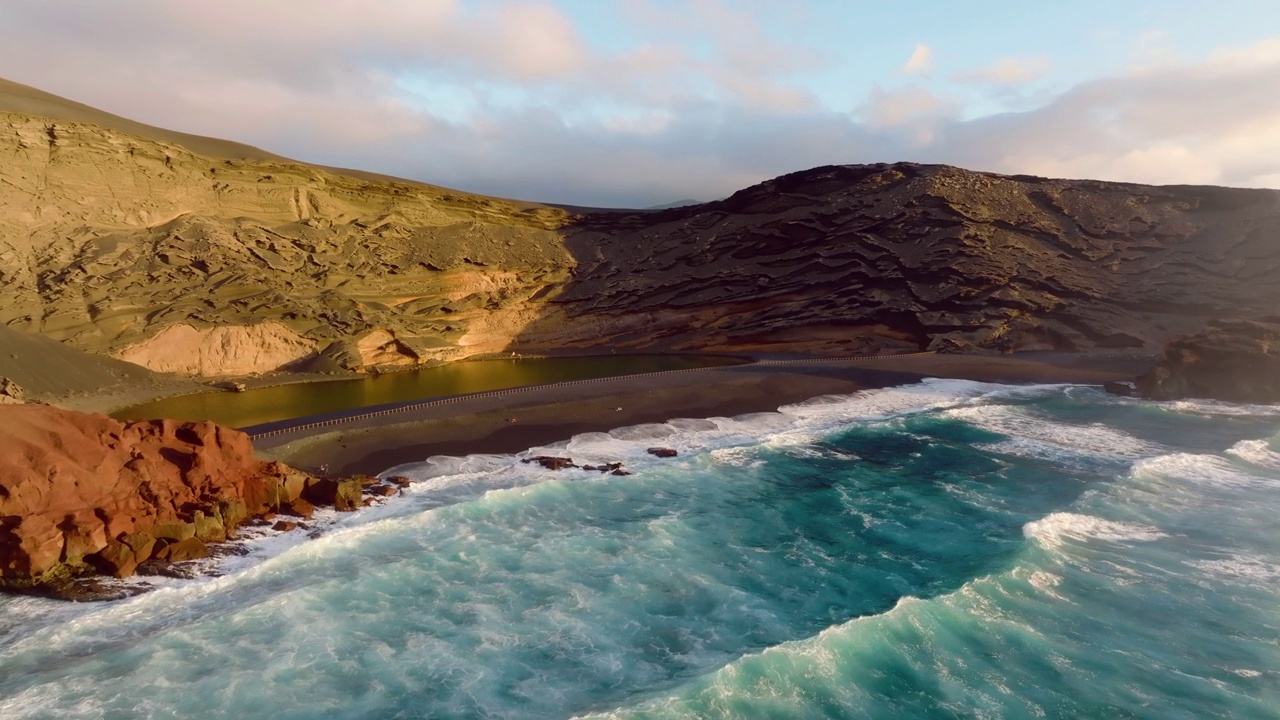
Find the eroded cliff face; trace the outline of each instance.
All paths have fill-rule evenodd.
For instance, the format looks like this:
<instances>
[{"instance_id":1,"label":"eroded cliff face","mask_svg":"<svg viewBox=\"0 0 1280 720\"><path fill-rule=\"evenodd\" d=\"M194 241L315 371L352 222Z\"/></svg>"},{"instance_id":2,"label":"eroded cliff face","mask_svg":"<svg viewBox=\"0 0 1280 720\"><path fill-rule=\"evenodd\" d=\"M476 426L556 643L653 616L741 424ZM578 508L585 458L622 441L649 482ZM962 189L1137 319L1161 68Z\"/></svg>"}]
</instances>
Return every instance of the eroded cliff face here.
<instances>
[{"instance_id":1,"label":"eroded cliff face","mask_svg":"<svg viewBox=\"0 0 1280 720\"><path fill-rule=\"evenodd\" d=\"M121 357L154 369L201 375L238 374L269 370L317 356L338 340L349 367L445 360L502 350L539 311L529 309L532 297L564 283L574 262L557 230L568 216L560 210L479 197L412 183L354 177L288 161L220 159L84 122L68 122L9 113L0 118L0 244L0 324L48 336L89 351Z\"/></svg>"},{"instance_id":2,"label":"eroded cliff face","mask_svg":"<svg viewBox=\"0 0 1280 720\"><path fill-rule=\"evenodd\" d=\"M572 281L553 301L554 310L521 337L527 349L600 346L679 350L721 350L866 353L911 350L1158 350L1168 337L1198 327L1206 318L1266 315L1280 304L1280 191L1203 187L1164 187L991 175L942 166L897 164L819 168L784 176L742 191L723 201L670 211L595 214L575 224L569 242L579 262Z\"/></svg>"}]
</instances>

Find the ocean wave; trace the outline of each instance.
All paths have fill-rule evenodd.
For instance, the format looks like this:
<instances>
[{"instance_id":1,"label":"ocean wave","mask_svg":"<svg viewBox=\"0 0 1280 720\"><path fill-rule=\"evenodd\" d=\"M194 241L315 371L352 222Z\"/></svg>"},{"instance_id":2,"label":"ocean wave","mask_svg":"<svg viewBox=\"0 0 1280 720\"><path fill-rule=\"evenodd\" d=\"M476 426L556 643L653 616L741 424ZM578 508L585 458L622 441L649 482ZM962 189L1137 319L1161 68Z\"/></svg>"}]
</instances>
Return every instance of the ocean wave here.
<instances>
[{"instance_id":1,"label":"ocean wave","mask_svg":"<svg viewBox=\"0 0 1280 720\"><path fill-rule=\"evenodd\" d=\"M610 711L574 716L582 718L632 718L751 717L909 716L905 709L920 698L895 706L904 696L886 698L875 690L875 678L889 668L910 675L918 668L952 671L972 682L962 693L969 711L982 706L993 709L1019 700L1006 681L993 673L973 672L982 659L962 652L979 638L1013 647L1039 646L1040 634L1021 617L1020 610L1040 596L1063 600L1054 590L1060 581L1053 576L1019 567L1002 573L973 579L955 590L929 599L905 594L884 611L830 625L811 636L747 653L721 668L669 694ZM868 706L881 705L881 713L868 712Z\"/></svg>"},{"instance_id":2,"label":"ocean wave","mask_svg":"<svg viewBox=\"0 0 1280 720\"><path fill-rule=\"evenodd\" d=\"M1227 460L1213 455L1184 453L1173 453L1140 460L1132 467L1131 476L1137 479L1160 483L1172 480L1182 484L1191 483L1202 486L1228 489L1235 488L1253 488L1276 485L1276 481L1244 472L1233 466Z\"/></svg>"},{"instance_id":3,"label":"ocean wave","mask_svg":"<svg viewBox=\"0 0 1280 720\"><path fill-rule=\"evenodd\" d=\"M978 404L948 409L943 414L947 417L1008 437L1006 441L988 445L993 450L1015 455L1044 459L1056 459L1080 455L1121 459L1138 459L1166 451L1159 446L1139 439L1120 430L1098 423L1078 425L1044 419L1019 408L1005 405Z\"/></svg>"},{"instance_id":4,"label":"ocean wave","mask_svg":"<svg viewBox=\"0 0 1280 720\"><path fill-rule=\"evenodd\" d=\"M1243 440L1230 447L1226 452L1239 458L1250 464L1270 470L1280 471L1280 454L1271 449L1271 442L1267 440Z\"/></svg>"},{"instance_id":5,"label":"ocean wave","mask_svg":"<svg viewBox=\"0 0 1280 720\"><path fill-rule=\"evenodd\" d=\"M1107 520L1089 515L1066 512L1058 512L1028 523L1023 528L1024 536L1049 549L1060 549L1069 541L1084 542L1099 540L1110 542L1147 542L1166 537L1165 533L1153 526Z\"/></svg>"},{"instance_id":6,"label":"ocean wave","mask_svg":"<svg viewBox=\"0 0 1280 720\"><path fill-rule=\"evenodd\" d=\"M813 420L831 419L840 420L886 417L944 406L979 396L991 390L1014 387L965 380L929 378L916 384L896 387L862 391L848 395L827 395L780 407L779 412L797 417Z\"/></svg>"},{"instance_id":7,"label":"ocean wave","mask_svg":"<svg viewBox=\"0 0 1280 720\"><path fill-rule=\"evenodd\" d=\"M1280 416L1280 404L1274 405L1247 404L1205 399L1187 399L1158 404L1162 407L1180 413L1209 416L1254 417L1273 417Z\"/></svg>"}]
</instances>

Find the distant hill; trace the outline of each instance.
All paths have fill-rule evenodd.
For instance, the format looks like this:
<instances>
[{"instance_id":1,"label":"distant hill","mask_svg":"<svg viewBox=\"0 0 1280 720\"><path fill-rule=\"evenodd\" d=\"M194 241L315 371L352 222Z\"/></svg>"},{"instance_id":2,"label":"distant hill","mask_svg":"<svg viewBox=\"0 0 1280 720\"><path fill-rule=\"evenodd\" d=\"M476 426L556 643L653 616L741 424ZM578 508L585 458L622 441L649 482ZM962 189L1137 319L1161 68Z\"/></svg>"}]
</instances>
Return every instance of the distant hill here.
<instances>
[{"instance_id":1,"label":"distant hill","mask_svg":"<svg viewBox=\"0 0 1280 720\"><path fill-rule=\"evenodd\" d=\"M680 200L669 203L647 207L643 209L650 210L661 210L677 208L703 204L704 201L690 199L686 199L684 200Z\"/></svg>"},{"instance_id":2,"label":"distant hill","mask_svg":"<svg viewBox=\"0 0 1280 720\"><path fill-rule=\"evenodd\" d=\"M1271 314L1280 303L1280 192L1013 177L911 163L821 167L778 177L714 202L647 211L564 208L501 199L288 160L249 146L146 126L10 82L0 88L0 240L0 324L160 370L210 376L295 368L335 370L449 361L488 353L654 351L869 353L930 349L989 352L1029 349L1155 351L1166 340L1214 318Z\"/></svg>"}]
</instances>

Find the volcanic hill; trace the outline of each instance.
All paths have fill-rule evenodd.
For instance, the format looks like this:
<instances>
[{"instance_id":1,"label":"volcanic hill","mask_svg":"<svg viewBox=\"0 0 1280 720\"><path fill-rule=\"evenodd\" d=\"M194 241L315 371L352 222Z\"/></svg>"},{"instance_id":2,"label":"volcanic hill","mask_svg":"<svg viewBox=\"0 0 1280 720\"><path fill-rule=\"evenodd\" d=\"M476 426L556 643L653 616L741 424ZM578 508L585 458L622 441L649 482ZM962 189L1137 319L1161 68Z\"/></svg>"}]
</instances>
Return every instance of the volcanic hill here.
<instances>
[{"instance_id":1,"label":"volcanic hill","mask_svg":"<svg viewBox=\"0 0 1280 720\"><path fill-rule=\"evenodd\" d=\"M0 85L0 325L157 370L203 376L240 375L283 368L329 370L448 361L485 353L602 350L866 353L924 350L1115 349L1154 351L1167 339L1216 318L1270 315L1280 303L1280 191L1004 177L949 167L908 164L824 167L779 177L715 202L666 210L632 211L570 209L484 197L435 186L291 161L248 146L152 128L10 82Z\"/></svg>"}]
</instances>

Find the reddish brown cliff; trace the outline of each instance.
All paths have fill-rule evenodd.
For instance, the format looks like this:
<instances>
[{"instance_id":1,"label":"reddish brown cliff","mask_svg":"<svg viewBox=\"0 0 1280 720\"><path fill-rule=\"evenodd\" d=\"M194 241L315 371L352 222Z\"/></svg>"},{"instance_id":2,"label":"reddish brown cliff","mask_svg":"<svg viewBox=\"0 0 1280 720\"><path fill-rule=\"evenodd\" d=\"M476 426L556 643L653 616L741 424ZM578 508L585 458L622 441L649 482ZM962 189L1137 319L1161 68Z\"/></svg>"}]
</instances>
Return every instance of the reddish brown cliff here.
<instances>
[{"instance_id":1,"label":"reddish brown cliff","mask_svg":"<svg viewBox=\"0 0 1280 720\"><path fill-rule=\"evenodd\" d=\"M247 435L209 423L161 420L124 423L102 416L31 404L0 406L0 586L64 596L73 594L74 577L97 574L128 576L145 560L175 561L207 556L206 543L227 540L247 518L283 510L309 516L312 502L336 503L349 510L359 501L360 482L322 480L281 464L258 461Z\"/></svg>"}]
</instances>

